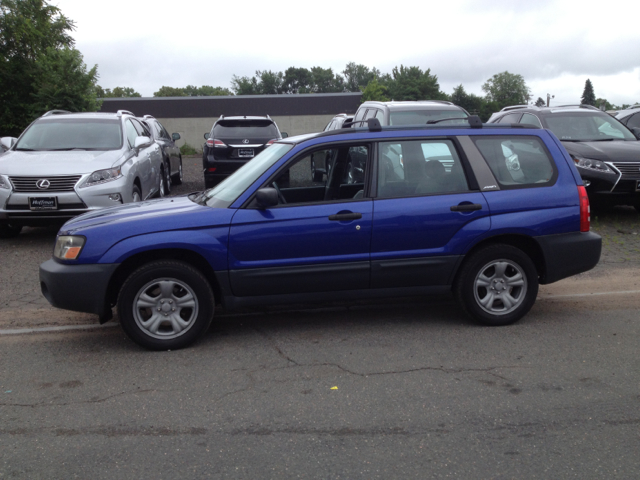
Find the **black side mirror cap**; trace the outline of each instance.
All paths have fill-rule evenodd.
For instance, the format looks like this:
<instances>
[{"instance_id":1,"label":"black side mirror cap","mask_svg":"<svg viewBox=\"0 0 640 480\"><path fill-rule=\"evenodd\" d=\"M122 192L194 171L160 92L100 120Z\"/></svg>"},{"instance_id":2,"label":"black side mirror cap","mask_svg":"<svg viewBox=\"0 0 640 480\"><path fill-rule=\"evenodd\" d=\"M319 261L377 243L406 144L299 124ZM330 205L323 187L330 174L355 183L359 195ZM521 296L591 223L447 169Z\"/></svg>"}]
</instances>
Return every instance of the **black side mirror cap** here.
<instances>
[{"instance_id":1,"label":"black side mirror cap","mask_svg":"<svg viewBox=\"0 0 640 480\"><path fill-rule=\"evenodd\" d=\"M179 140L181 137L179 133L172 133L172 140L175 141Z\"/></svg>"},{"instance_id":2,"label":"black side mirror cap","mask_svg":"<svg viewBox=\"0 0 640 480\"><path fill-rule=\"evenodd\" d=\"M256 200L261 208L267 208L275 206L279 204L279 198L278 193L276 189L271 187L260 188L256 193Z\"/></svg>"}]
</instances>

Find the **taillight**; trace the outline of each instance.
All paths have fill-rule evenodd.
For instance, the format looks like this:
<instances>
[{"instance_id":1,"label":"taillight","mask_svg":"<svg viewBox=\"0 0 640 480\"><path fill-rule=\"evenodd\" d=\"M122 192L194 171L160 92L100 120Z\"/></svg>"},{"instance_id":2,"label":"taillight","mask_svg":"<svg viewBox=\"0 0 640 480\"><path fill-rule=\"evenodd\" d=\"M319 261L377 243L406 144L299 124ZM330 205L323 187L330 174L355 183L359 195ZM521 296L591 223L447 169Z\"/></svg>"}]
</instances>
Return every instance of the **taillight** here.
<instances>
[{"instance_id":1,"label":"taillight","mask_svg":"<svg viewBox=\"0 0 640 480\"><path fill-rule=\"evenodd\" d=\"M265 147L267 147L271 145L279 139L272 139L266 143Z\"/></svg>"},{"instance_id":2,"label":"taillight","mask_svg":"<svg viewBox=\"0 0 640 480\"><path fill-rule=\"evenodd\" d=\"M580 232L590 232L590 206L588 197L585 186L578 186L579 199L580 205Z\"/></svg>"},{"instance_id":3,"label":"taillight","mask_svg":"<svg viewBox=\"0 0 640 480\"><path fill-rule=\"evenodd\" d=\"M228 146L223 142L219 140L210 138L210 139L207 140L206 143L208 147L225 148Z\"/></svg>"}]
</instances>

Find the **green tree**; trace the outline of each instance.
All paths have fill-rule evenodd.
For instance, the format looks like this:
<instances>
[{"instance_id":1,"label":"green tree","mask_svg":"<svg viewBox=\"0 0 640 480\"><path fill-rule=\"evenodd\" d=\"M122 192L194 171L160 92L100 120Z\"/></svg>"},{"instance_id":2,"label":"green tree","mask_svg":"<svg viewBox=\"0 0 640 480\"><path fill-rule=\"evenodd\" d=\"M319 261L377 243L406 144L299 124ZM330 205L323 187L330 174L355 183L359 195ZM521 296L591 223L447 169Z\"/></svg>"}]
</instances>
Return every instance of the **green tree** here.
<instances>
[{"instance_id":1,"label":"green tree","mask_svg":"<svg viewBox=\"0 0 640 480\"><path fill-rule=\"evenodd\" d=\"M380 101L384 102L389 100L387 93L387 88L379 83L377 79L372 79L362 91L361 101Z\"/></svg>"},{"instance_id":2,"label":"green tree","mask_svg":"<svg viewBox=\"0 0 640 480\"><path fill-rule=\"evenodd\" d=\"M507 71L494 75L482 85L482 89L486 94L486 98L488 102L495 102L500 109L506 106L527 104L530 98L530 89L528 88L524 79L521 75L510 73Z\"/></svg>"},{"instance_id":3,"label":"green tree","mask_svg":"<svg viewBox=\"0 0 640 480\"><path fill-rule=\"evenodd\" d=\"M183 88L178 88L166 86L162 86L159 90L153 93L153 97L178 97L187 96L187 94Z\"/></svg>"},{"instance_id":4,"label":"green tree","mask_svg":"<svg viewBox=\"0 0 640 480\"><path fill-rule=\"evenodd\" d=\"M546 105L545 101L540 97L539 96L535 103L535 106L540 107L542 107Z\"/></svg>"},{"instance_id":5,"label":"green tree","mask_svg":"<svg viewBox=\"0 0 640 480\"><path fill-rule=\"evenodd\" d=\"M240 77L233 75L231 82L231 88L236 95L255 95L259 94L258 83L256 77L250 78L246 76Z\"/></svg>"},{"instance_id":6,"label":"green tree","mask_svg":"<svg viewBox=\"0 0 640 480\"><path fill-rule=\"evenodd\" d=\"M312 72L305 68L290 67L284 72L283 87L283 93L293 94L302 93L309 93L313 84L313 76Z\"/></svg>"},{"instance_id":7,"label":"green tree","mask_svg":"<svg viewBox=\"0 0 640 480\"><path fill-rule=\"evenodd\" d=\"M344 85L346 90L350 92L356 92L363 91L372 80L379 79L381 75L379 70L375 68L370 69L364 65L353 62L349 62L341 73L344 75Z\"/></svg>"},{"instance_id":8,"label":"green tree","mask_svg":"<svg viewBox=\"0 0 640 480\"><path fill-rule=\"evenodd\" d=\"M400 101L409 101L434 99L438 100L447 99L447 95L440 91L437 76L430 74L430 68L423 72L418 66L405 67L401 64L400 68L394 67L392 71L392 76L383 77L382 82L388 88L389 94L393 100Z\"/></svg>"},{"instance_id":9,"label":"green tree","mask_svg":"<svg viewBox=\"0 0 640 480\"><path fill-rule=\"evenodd\" d=\"M283 93L283 85L284 77L282 72L262 71L256 71L256 75L259 80L257 81L259 94L279 94Z\"/></svg>"},{"instance_id":10,"label":"green tree","mask_svg":"<svg viewBox=\"0 0 640 480\"><path fill-rule=\"evenodd\" d=\"M618 108L617 107L606 100L607 99L598 98L595 102L595 106L596 106L601 109L606 110L615 110Z\"/></svg>"},{"instance_id":11,"label":"green tree","mask_svg":"<svg viewBox=\"0 0 640 480\"><path fill-rule=\"evenodd\" d=\"M95 85L96 67L87 71L82 61L80 53L73 49L74 41L70 34L74 27L74 23L62 14L59 8L50 4L45 0L0 0L0 131L7 135L18 136L31 121L46 110L38 111L44 105L63 104L71 108L75 105L81 108L94 108L98 105L95 101L96 90ZM56 94L55 79L63 71L71 74L68 83L80 81L80 85L69 85L64 90L60 85L57 91L66 96L64 100L56 100L51 97ZM91 91L87 91L82 87L92 84ZM71 97L79 94L78 98Z\"/></svg>"},{"instance_id":12,"label":"green tree","mask_svg":"<svg viewBox=\"0 0 640 480\"><path fill-rule=\"evenodd\" d=\"M141 94L136 91L132 88L128 87L116 87L112 90L108 88L104 90L101 86L97 85L96 90L98 98L113 98L136 97L141 97Z\"/></svg>"},{"instance_id":13,"label":"green tree","mask_svg":"<svg viewBox=\"0 0 640 480\"><path fill-rule=\"evenodd\" d=\"M334 74L332 68L325 69L318 66L312 68L311 71L312 78L311 80L310 91L314 93L330 93L343 92L345 89L344 84L344 80L340 75Z\"/></svg>"},{"instance_id":14,"label":"green tree","mask_svg":"<svg viewBox=\"0 0 640 480\"><path fill-rule=\"evenodd\" d=\"M198 87L192 85L188 85L182 89L187 96L230 96L234 94L228 89L221 87L216 87L205 85Z\"/></svg>"},{"instance_id":15,"label":"green tree","mask_svg":"<svg viewBox=\"0 0 640 480\"><path fill-rule=\"evenodd\" d=\"M454 90L452 94L449 98L450 101L466 110L471 114L480 114L486 102L483 98L477 95L467 93L461 83Z\"/></svg>"},{"instance_id":16,"label":"green tree","mask_svg":"<svg viewBox=\"0 0 640 480\"><path fill-rule=\"evenodd\" d=\"M581 99L581 104L596 106L596 99L592 83L589 78L588 80L587 78Z\"/></svg>"}]
</instances>

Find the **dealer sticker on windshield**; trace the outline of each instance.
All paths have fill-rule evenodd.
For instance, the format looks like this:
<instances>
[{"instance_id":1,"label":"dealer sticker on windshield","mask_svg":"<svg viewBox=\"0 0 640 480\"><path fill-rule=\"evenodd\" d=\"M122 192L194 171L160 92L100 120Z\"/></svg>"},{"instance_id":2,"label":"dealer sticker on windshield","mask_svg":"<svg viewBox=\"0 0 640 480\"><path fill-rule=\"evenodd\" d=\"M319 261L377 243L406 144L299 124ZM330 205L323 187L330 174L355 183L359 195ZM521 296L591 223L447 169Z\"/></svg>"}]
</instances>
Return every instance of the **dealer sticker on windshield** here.
<instances>
[{"instance_id":1,"label":"dealer sticker on windshield","mask_svg":"<svg viewBox=\"0 0 640 480\"><path fill-rule=\"evenodd\" d=\"M57 210L58 208L57 201L57 197L29 197L29 206L31 210Z\"/></svg>"}]
</instances>

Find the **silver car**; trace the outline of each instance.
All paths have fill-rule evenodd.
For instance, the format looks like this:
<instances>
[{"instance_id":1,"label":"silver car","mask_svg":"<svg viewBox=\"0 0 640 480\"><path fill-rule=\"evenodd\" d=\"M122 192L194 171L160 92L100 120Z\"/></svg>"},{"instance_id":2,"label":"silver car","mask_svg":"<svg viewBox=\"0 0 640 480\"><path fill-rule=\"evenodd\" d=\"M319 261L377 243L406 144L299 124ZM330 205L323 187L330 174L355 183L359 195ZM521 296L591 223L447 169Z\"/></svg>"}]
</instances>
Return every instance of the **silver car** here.
<instances>
[{"instance_id":1,"label":"silver car","mask_svg":"<svg viewBox=\"0 0 640 480\"><path fill-rule=\"evenodd\" d=\"M23 227L62 223L72 217L102 208L138 201L155 196L165 196L161 174L162 156L159 145L153 141L149 131L130 112L121 110L116 113L72 113L60 111L49 112L32 123L15 142L1 139L8 151L0 157L0 239L17 235Z\"/></svg>"}]
</instances>

